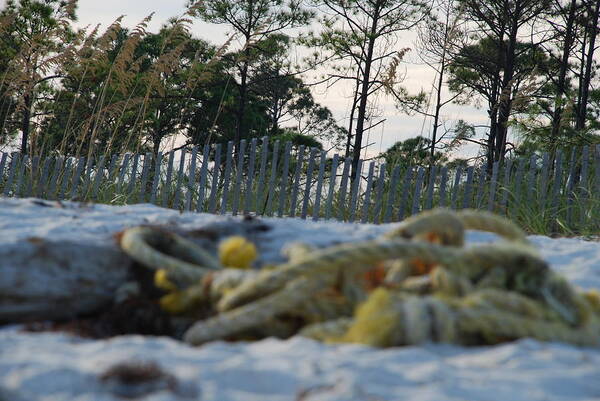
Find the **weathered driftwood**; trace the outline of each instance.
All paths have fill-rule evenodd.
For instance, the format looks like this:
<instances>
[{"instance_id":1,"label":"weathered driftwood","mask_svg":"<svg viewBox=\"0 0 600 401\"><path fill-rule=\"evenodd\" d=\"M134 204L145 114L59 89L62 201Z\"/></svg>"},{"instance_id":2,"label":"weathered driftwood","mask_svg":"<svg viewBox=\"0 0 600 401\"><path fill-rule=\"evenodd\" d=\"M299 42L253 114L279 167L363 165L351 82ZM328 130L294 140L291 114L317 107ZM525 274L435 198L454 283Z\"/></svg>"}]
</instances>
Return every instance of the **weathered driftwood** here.
<instances>
[{"instance_id":1,"label":"weathered driftwood","mask_svg":"<svg viewBox=\"0 0 600 401\"><path fill-rule=\"evenodd\" d=\"M62 319L92 312L110 303L118 287L126 282L130 260L113 244L97 244L68 242L64 241L56 242L47 239L29 238L28 240L16 243L4 244L0 248L0 323L15 322L39 319Z\"/></svg>"}]
</instances>

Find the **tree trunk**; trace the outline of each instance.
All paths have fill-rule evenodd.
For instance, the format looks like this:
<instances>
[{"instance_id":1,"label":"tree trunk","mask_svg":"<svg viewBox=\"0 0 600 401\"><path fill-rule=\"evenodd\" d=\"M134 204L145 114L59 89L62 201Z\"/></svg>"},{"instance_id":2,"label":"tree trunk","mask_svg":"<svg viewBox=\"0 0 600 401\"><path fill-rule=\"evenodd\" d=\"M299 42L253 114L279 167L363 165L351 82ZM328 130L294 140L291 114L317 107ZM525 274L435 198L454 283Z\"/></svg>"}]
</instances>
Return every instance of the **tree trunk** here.
<instances>
[{"instance_id":1,"label":"tree trunk","mask_svg":"<svg viewBox=\"0 0 600 401\"><path fill-rule=\"evenodd\" d=\"M250 52L250 41L251 39L249 30L245 37L245 41L244 60L241 72L240 73L239 98L237 114L237 125L234 140L235 154L238 154L239 148L240 140L246 137L246 128L244 122L247 102L248 82L248 75Z\"/></svg>"},{"instance_id":2,"label":"tree trunk","mask_svg":"<svg viewBox=\"0 0 600 401\"><path fill-rule=\"evenodd\" d=\"M508 123L512 107L512 81L514 77L515 63L515 56L517 40L518 26L517 21L513 21L508 39L508 44L504 62L504 72L499 100L497 128L497 134L495 139L494 154L494 162L503 160L506 149L506 144L508 127Z\"/></svg>"},{"instance_id":3,"label":"tree trunk","mask_svg":"<svg viewBox=\"0 0 600 401\"><path fill-rule=\"evenodd\" d=\"M273 112L271 118L271 126L269 130L272 137L278 134L279 128L279 122L280 114L282 107L280 104L280 93L277 89L275 92L275 97L273 101ZM277 76L280 76L280 71L277 69Z\"/></svg>"},{"instance_id":4,"label":"tree trunk","mask_svg":"<svg viewBox=\"0 0 600 401\"><path fill-rule=\"evenodd\" d=\"M351 109L350 117L346 147L345 156L346 158L350 157L351 151L350 151L352 140L353 134L352 136L353 129L354 117L358 100L358 94L360 87L360 78L359 74L360 72L360 68L357 73L355 90L354 93L353 101Z\"/></svg>"},{"instance_id":5,"label":"tree trunk","mask_svg":"<svg viewBox=\"0 0 600 401\"><path fill-rule=\"evenodd\" d=\"M439 119L442 106L441 101L441 89L442 89L444 73L446 65L446 49L444 48L442 52L442 56L441 61L438 81L438 85L436 89L436 106L434 116L430 154L430 166L434 164L435 150L437 138L437 132L439 125Z\"/></svg>"},{"instance_id":6,"label":"tree trunk","mask_svg":"<svg viewBox=\"0 0 600 401\"><path fill-rule=\"evenodd\" d=\"M370 77L372 64L379 17L379 8L378 4L373 15L373 19L369 37L367 52L365 59L365 63L362 77L360 97L360 101L358 109L356 132L354 143L352 166L352 180L356 179L358 163L360 158L360 154L362 149L362 139L364 131L364 125L366 114L368 95L370 83Z\"/></svg>"},{"instance_id":7,"label":"tree trunk","mask_svg":"<svg viewBox=\"0 0 600 401\"><path fill-rule=\"evenodd\" d=\"M488 100L489 107L488 114L490 121L490 129L487 140L486 159L486 166L488 174L492 172L494 161L494 145L496 140L498 128L498 101L499 103L498 94L500 90L501 74L500 76L502 61L502 48L504 40L502 35L498 40L498 44L496 68L494 72L494 78L490 96Z\"/></svg>"},{"instance_id":8,"label":"tree trunk","mask_svg":"<svg viewBox=\"0 0 600 401\"><path fill-rule=\"evenodd\" d=\"M552 119L552 130L550 140L554 145L557 141L562 121L562 115L564 108L564 96L566 92L566 76L568 68L568 62L574 39L573 31L575 20L575 12L577 7L576 0L571 0L568 18L567 17L565 36L563 46L563 50L560 65L559 74L556 87L556 92L554 104L554 109Z\"/></svg>"},{"instance_id":9,"label":"tree trunk","mask_svg":"<svg viewBox=\"0 0 600 401\"><path fill-rule=\"evenodd\" d=\"M24 155L28 153L28 143L30 132L31 109L32 105L32 99L31 94L25 94L24 97L24 108L22 118L21 128L22 132L21 153Z\"/></svg>"},{"instance_id":10,"label":"tree trunk","mask_svg":"<svg viewBox=\"0 0 600 401\"><path fill-rule=\"evenodd\" d=\"M442 87L444 80L444 75L447 62L446 58L451 28L450 23L450 12L447 10L444 31L444 39L442 52L440 60L440 65L438 83L436 90L436 104L433 123L431 147L430 152L431 157L430 164L430 169L434 162L437 137L437 133L439 126L439 120L442 106Z\"/></svg>"},{"instance_id":11,"label":"tree trunk","mask_svg":"<svg viewBox=\"0 0 600 401\"><path fill-rule=\"evenodd\" d=\"M486 169L488 173L492 171L494 162L494 145L496 140L498 127L497 118L497 108L495 108L488 113L490 118L490 131L487 139L486 160Z\"/></svg>"},{"instance_id":12,"label":"tree trunk","mask_svg":"<svg viewBox=\"0 0 600 401\"><path fill-rule=\"evenodd\" d=\"M237 120L236 134L234 139L236 150L240 141L245 135L244 117L245 113L247 98L247 86L248 64L249 63L245 62L241 74L241 83L239 87L239 94L240 96L238 105Z\"/></svg>"},{"instance_id":13,"label":"tree trunk","mask_svg":"<svg viewBox=\"0 0 600 401\"><path fill-rule=\"evenodd\" d=\"M576 130L583 130L586 124L587 110L587 105L589 98L589 93L593 64L593 58L595 50L595 43L598 32L598 23L600 11L600 0L597 0L593 12L592 21L589 25L589 32L590 30L589 38L588 51L586 57L585 74L581 86L581 100L579 104L579 109L577 114L576 127L575 125Z\"/></svg>"},{"instance_id":14,"label":"tree trunk","mask_svg":"<svg viewBox=\"0 0 600 401\"><path fill-rule=\"evenodd\" d=\"M161 141L161 136L159 135L155 135L153 138L153 155L155 156L159 153L160 149Z\"/></svg>"},{"instance_id":15,"label":"tree trunk","mask_svg":"<svg viewBox=\"0 0 600 401\"><path fill-rule=\"evenodd\" d=\"M580 56L578 57L579 65L578 77L577 96L577 101L575 111L576 116L580 115L579 114L582 96L583 80L584 80L585 70L586 49L587 45L588 30L584 28L583 33L583 37L581 40ZM577 121L577 116L575 121Z\"/></svg>"}]
</instances>

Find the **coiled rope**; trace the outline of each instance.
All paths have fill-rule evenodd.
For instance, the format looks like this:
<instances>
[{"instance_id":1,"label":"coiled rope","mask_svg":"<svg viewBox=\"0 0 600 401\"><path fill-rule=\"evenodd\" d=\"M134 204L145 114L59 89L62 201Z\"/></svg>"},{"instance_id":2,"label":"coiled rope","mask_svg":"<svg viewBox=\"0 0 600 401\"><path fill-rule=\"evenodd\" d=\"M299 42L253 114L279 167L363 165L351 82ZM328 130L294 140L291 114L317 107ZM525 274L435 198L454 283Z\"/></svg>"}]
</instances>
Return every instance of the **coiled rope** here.
<instances>
[{"instance_id":1,"label":"coiled rope","mask_svg":"<svg viewBox=\"0 0 600 401\"><path fill-rule=\"evenodd\" d=\"M299 244L288 248L289 262L263 271L226 268L214 257L196 245L174 234L145 227L126 230L121 239L122 249L138 262L156 271L159 285L171 291L161 302L166 309L180 314L201 303L213 310L214 316L193 324L184 335L185 342L196 345L215 340L235 338L258 328L266 335L284 332L330 342L354 342L383 347L435 341L462 344L489 344L524 337L586 345L597 345L600 341L600 297L597 292L580 293L552 271L538 255L521 230L508 220L490 213L471 210L455 211L436 209L407 219L395 229L375 240L338 245L318 250ZM490 231L504 239L496 243L470 247L464 247L465 231L471 229ZM228 260L245 260L233 257L237 249L229 247ZM233 242L245 248L244 255L248 254L248 247L239 241Z\"/></svg>"}]
</instances>

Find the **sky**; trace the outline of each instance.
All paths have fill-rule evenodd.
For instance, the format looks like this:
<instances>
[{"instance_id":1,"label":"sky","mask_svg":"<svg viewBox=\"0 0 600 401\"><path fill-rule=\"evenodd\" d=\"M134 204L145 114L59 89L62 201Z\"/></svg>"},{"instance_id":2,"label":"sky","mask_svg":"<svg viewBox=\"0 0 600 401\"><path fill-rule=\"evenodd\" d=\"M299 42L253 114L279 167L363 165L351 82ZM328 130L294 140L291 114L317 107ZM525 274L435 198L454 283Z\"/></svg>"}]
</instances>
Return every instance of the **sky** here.
<instances>
[{"instance_id":1,"label":"sky","mask_svg":"<svg viewBox=\"0 0 600 401\"><path fill-rule=\"evenodd\" d=\"M105 28L119 16L124 15L123 25L133 27L151 13L155 13L148 29L155 33L168 18L181 15L184 11L186 0L79 0L77 26L94 26L99 23ZM371 144L365 152L365 157L372 157L387 149L396 142L418 135L429 136L431 120L423 121L423 116L408 116L397 110L392 100L381 97L379 105L386 122L369 132L363 142ZM330 108L340 125L347 126L352 88L340 84L326 90L321 87L316 87L313 92L317 101ZM414 50L408 53L404 66L406 74L405 87L412 93L416 93L423 89L429 93L435 78L433 70L423 65L419 65L417 56ZM486 112L472 107L449 105L443 111L444 117L449 121L454 121L460 118L476 124L486 124ZM225 42L228 31L226 26L209 24L197 19L192 26L192 32L197 36L217 45ZM414 48L414 33L407 32L400 42L400 46Z\"/></svg>"}]
</instances>

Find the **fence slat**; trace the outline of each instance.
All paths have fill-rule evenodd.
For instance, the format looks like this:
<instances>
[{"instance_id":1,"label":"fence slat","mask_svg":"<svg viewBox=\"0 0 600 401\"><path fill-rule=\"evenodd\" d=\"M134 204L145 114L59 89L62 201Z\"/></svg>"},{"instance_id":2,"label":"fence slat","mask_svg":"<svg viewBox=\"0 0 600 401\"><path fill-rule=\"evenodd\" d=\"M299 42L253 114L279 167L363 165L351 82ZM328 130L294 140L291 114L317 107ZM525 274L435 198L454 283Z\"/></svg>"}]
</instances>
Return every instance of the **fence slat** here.
<instances>
[{"instance_id":1,"label":"fence slat","mask_svg":"<svg viewBox=\"0 0 600 401\"><path fill-rule=\"evenodd\" d=\"M266 203L266 207L265 214L271 217L272 213L272 209L275 193L275 186L277 182L277 174L279 159L279 154L280 140L276 140L273 146L273 153L271 165L271 173L269 178L268 191L268 197Z\"/></svg>"},{"instance_id":2,"label":"fence slat","mask_svg":"<svg viewBox=\"0 0 600 401\"><path fill-rule=\"evenodd\" d=\"M457 209L458 196L460 184L460 181L462 177L463 171L463 166L459 166L455 174L454 182L453 184L451 197L451 201L450 205L451 209Z\"/></svg>"},{"instance_id":3,"label":"fence slat","mask_svg":"<svg viewBox=\"0 0 600 401\"><path fill-rule=\"evenodd\" d=\"M383 196L384 184L386 172L386 165L384 162L380 167L379 172L379 176L377 180L376 195L375 204L374 202L373 218L372 222L375 224L379 223L382 217L380 214L382 213L383 203Z\"/></svg>"},{"instance_id":4,"label":"fence slat","mask_svg":"<svg viewBox=\"0 0 600 401\"><path fill-rule=\"evenodd\" d=\"M146 189L148 181L148 174L150 166L152 162L152 153L146 153L143 160L142 171L140 183L140 187L138 199L138 203L146 203Z\"/></svg>"},{"instance_id":5,"label":"fence slat","mask_svg":"<svg viewBox=\"0 0 600 401\"><path fill-rule=\"evenodd\" d=\"M594 156L594 180L593 184L594 190L592 193L592 197L597 201L600 197L600 144L597 144L594 148L593 154ZM594 223L594 228L596 229L600 228L600 224L596 221Z\"/></svg>"},{"instance_id":6,"label":"fence slat","mask_svg":"<svg viewBox=\"0 0 600 401\"><path fill-rule=\"evenodd\" d=\"M59 200L63 200L65 195L67 192L70 174L70 170L75 168L74 166L73 168L74 161L69 158L69 159L66 160L65 164L65 168L64 172L61 177L61 184L57 198Z\"/></svg>"},{"instance_id":7,"label":"fence slat","mask_svg":"<svg viewBox=\"0 0 600 401\"><path fill-rule=\"evenodd\" d=\"M38 155L33 158L33 159L28 190L28 196L34 196L34 190L37 186L41 177L42 169L43 165L42 160L43 162L42 156Z\"/></svg>"},{"instance_id":8,"label":"fence slat","mask_svg":"<svg viewBox=\"0 0 600 401\"><path fill-rule=\"evenodd\" d=\"M349 219L347 220L350 222L354 222L356 213L358 194L360 187L360 183L362 178L362 174L363 160L359 159L356 170L356 175L352 184Z\"/></svg>"},{"instance_id":9,"label":"fence slat","mask_svg":"<svg viewBox=\"0 0 600 401\"><path fill-rule=\"evenodd\" d=\"M488 201L487 210L493 213L495 206L495 200L497 187L500 162L496 161L493 165L492 172L492 176L490 182L489 196Z\"/></svg>"},{"instance_id":10,"label":"fence slat","mask_svg":"<svg viewBox=\"0 0 600 401\"><path fill-rule=\"evenodd\" d=\"M580 189L582 194L589 195L588 190L587 192L588 187L589 173L589 166L590 150L588 145L584 145L582 149L581 166L581 177L580 184L581 182Z\"/></svg>"},{"instance_id":11,"label":"fence slat","mask_svg":"<svg viewBox=\"0 0 600 401\"><path fill-rule=\"evenodd\" d=\"M581 177L580 184L578 190L582 202L585 206L585 208L582 208L582 212L580 215L580 225L584 226L588 217L586 211L590 210L589 197L590 194L588 190L589 170L589 166L590 150L588 145L585 145L582 150L581 169Z\"/></svg>"},{"instance_id":12,"label":"fence slat","mask_svg":"<svg viewBox=\"0 0 600 401\"><path fill-rule=\"evenodd\" d=\"M478 179L477 190L475 198L475 203L474 207L478 209L479 208L483 205L483 200L485 193L484 189L485 189L486 180L487 176L487 170L486 172L484 168L479 168L478 171L478 175L477 173Z\"/></svg>"},{"instance_id":13,"label":"fence slat","mask_svg":"<svg viewBox=\"0 0 600 401\"><path fill-rule=\"evenodd\" d=\"M555 157L554 184L552 189L551 210L551 214L552 218L556 218L558 211L559 198L561 186L562 176L562 168L563 170L562 161L562 151L558 150Z\"/></svg>"},{"instance_id":14,"label":"fence slat","mask_svg":"<svg viewBox=\"0 0 600 401\"><path fill-rule=\"evenodd\" d=\"M227 210L228 199L232 165L233 159L233 152L234 146L233 141L229 141L227 146L226 163L225 167L223 185L223 189L221 197L221 208L220 213L225 214Z\"/></svg>"},{"instance_id":15,"label":"fence slat","mask_svg":"<svg viewBox=\"0 0 600 401\"><path fill-rule=\"evenodd\" d=\"M335 154L333 157L329 182L328 195L327 195L325 215L325 219L328 220L331 218L332 205L334 194L336 182L339 159L339 155Z\"/></svg>"},{"instance_id":16,"label":"fence slat","mask_svg":"<svg viewBox=\"0 0 600 401\"><path fill-rule=\"evenodd\" d=\"M428 184L426 201L425 205L425 209L428 210L432 209L433 203L433 197L437 175L438 167L439 166L435 165L431 168Z\"/></svg>"},{"instance_id":17,"label":"fence slat","mask_svg":"<svg viewBox=\"0 0 600 401\"><path fill-rule=\"evenodd\" d=\"M133 159L133 163L131 171L129 184L127 192L128 196L132 194L135 188L135 184L137 180L137 174L138 166L140 155L136 153Z\"/></svg>"},{"instance_id":18,"label":"fence slat","mask_svg":"<svg viewBox=\"0 0 600 401\"><path fill-rule=\"evenodd\" d=\"M38 155L33 158L31 170L30 179L28 187L28 192L27 197L32 196L34 192L34 188L39 181L41 174L42 158Z\"/></svg>"},{"instance_id":19,"label":"fence slat","mask_svg":"<svg viewBox=\"0 0 600 401\"><path fill-rule=\"evenodd\" d=\"M210 162L210 145L207 143L205 143L203 149L202 161L202 165L200 173L200 179L198 189L198 197L196 209L197 212L202 212L206 210L204 206L205 204L205 199L207 184L208 165Z\"/></svg>"},{"instance_id":20,"label":"fence slat","mask_svg":"<svg viewBox=\"0 0 600 401\"><path fill-rule=\"evenodd\" d=\"M24 189L23 190L23 185L25 180L25 176L28 160L29 162L29 157L28 155L24 155L21 159L20 161L21 163L19 167L16 186L15 193L16 197L22 197Z\"/></svg>"},{"instance_id":21,"label":"fence slat","mask_svg":"<svg viewBox=\"0 0 600 401\"><path fill-rule=\"evenodd\" d=\"M338 214L338 220L343 221L345 217L344 212L344 207L346 199L346 195L348 186L348 182L350 173L351 159L347 157L344 162L342 173L340 188L338 202L339 211Z\"/></svg>"},{"instance_id":22,"label":"fence slat","mask_svg":"<svg viewBox=\"0 0 600 401\"><path fill-rule=\"evenodd\" d=\"M463 198L462 209L466 209L471 207L472 195L472 189L473 183L475 166L469 166L467 169L467 179L465 183L465 189Z\"/></svg>"},{"instance_id":23,"label":"fence slat","mask_svg":"<svg viewBox=\"0 0 600 401\"><path fill-rule=\"evenodd\" d=\"M26 184L25 186L26 188L25 193L25 197L31 197L33 192L33 185L34 187L36 173L38 169L39 165L40 157L38 156L34 156L32 160L30 172L28 181L26 175L25 180Z\"/></svg>"},{"instance_id":24,"label":"fence slat","mask_svg":"<svg viewBox=\"0 0 600 401\"><path fill-rule=\"evenodd\" d=\"M594 183L594 189L593 193L596 197L600 197L600 144L599 144L595 146L594 153L594 168L595 172Z\"/></svg>"},{"instance_id":25,"label":"fence slat","mask_svg":"<svg viewBox=\"0 0 600 401\"><path fill-rule=\"evenodd\" d=\"M4 190L4 185L3 187L4 179L4 167L6 164L6 159L8 159L8 153L4 152L2 152L2 157L0 160L0 189Z\"/></svg>"},{"instance_id":26,"label":"fence slat","mask_svg":"<svg viewBox=\"0 0 600 401\"><path fill-rule=\"evenodd\" d=\"M244 214L248 214L251 209L252 205L253 195L253 182L254 178L255 162L257 143L257 139L253 138L251 142L251 148L249 156L249 161L247 177L246 182L246 189L244 207Z\"/></svg>"},{"instance_id":27,"label":"fence slat","mask_svg":"<svg viewBox=\"0 0 600 401\"><path fill-rule=\"evenodd\" d=\"M290 216L295 218L296 212L297 202L299 189L300 185L300 174L302 170L305 149L304 145L300 145L297 157L297 162L294 177L294 181L292 191L290 211Z\"/></svg>"},{"instance_id":28,"label":"fence slat","mask_svg":"<svg viewBox=\"0 0 600 401\"><path fill-rule=\"evenodd\" d=\"M370 200L372 189L372 183L374 174L375 162L371 161L369 165L366 188L363 200L363 203L361 221L362 224L367 223L370 206Z\"/></svg>"},{"instance_id":29,"label":"fence slat","mask_svg":"<svg viewBox=\"0 0 600 401\"><path fill-rule=\"evenodd\" d=\"M161 188L162 207L167 208L169 204L169 200L171 189L172 183L172 179L174 164L174 157L175 153L172 149L169 153L167 168L167 172L166 175L165 180Z\"/></svg>"},{"instance_id":30,"label":"fence slat","mask_svg":"<svg viewBox=\"0 0 600 401\"><path fill-rule=\"evenodd\" d=\"M312 217L315 222L319 219L320 206L322 193L324 174L326 161L326 151L322 151L320 157L319 171L317 181L317 186L315 194L315 202L314 204Z\"/></svg>"},{"instance_id":31,"label":"fence slat","mask_svg":"<svg viewBox=\"0 0 600 401\"><path fill-rule=\"evenodd\" d=\"M544 212L546 205L546 199L548 186L548 182L550 167L550 156L548 152L544 152L542 156L542 167L540 181L540 185L538 191L537 198L540 211Z\"/></svg>"},{"instance_id":32,"label":"fence slat","mask_svg":"<svg viewBox=\"0 0 600 401\"><path fill-rule=\"evenodd\" d=\"M533 198L535 186L535 177L537 170L537 157L534 153L530 159L529 169L527 179L527 193L526 198L528 205L532 205Z\"/></svg>"},{"instance_id":33,"label":"fence slat","mask_svg":"<svg viewBox=\"0 0 600 401\"><path fill-rule=\"evenodd\" d=\"M17 186L15 190L16 196L21 197L25 194L27 181L27 165L29 162L29 155L24 155L19 161L20 163L17 175Z\"/></svg>"},{"instance_id":34,"label":"fence slat","mask_svg":"<svg viewBox=\"0 0 600 401\"><path fill-rule=\"evenodd\" d=\"M29 196L36 197L37 189L40 183L42 177L43 171L43 167L47 158L42 155L34 156L34 161L32 165L31 180L30 180Z\"/></svg>"},{"instance_id":35,"label":"fence slat","mask_svg":"<svg viewBox=\"0 0 600 401\"><path fill-rule=\"evenodd\" d=\"M410 181L411 183L414 173L414 167L409 165L405 173L404 178L402 189L402 193L401 200L398 213L398 221L403 221L405 214L405 208L407 207L409 191Z\"/></svg>"},{"instance_id":36,"label":"fence slat","mask_svg":"<svg viewBox=\"0 0 600 401\"><path fill-rule=\"evenodd\" d=\"M571 152L569 164L568 176L566 192L567 201L566 218L566 223L568 227L572 227L573 213L574 197L574 193L575 185L577 180L576 171L576 159L575 148L573 148Z\"/></svg>"},{"instance_id":37,"label":"fence slat","mask_svg":"<svg viewBox=\"0 0 600 401\"><path fill-rule=\"evenodd\" d=\"M191 159L189 171L188 182L185 202L184 211L190 211L192 207L193 198L193 194L195 189L196 179L196 169L198 146L193 146L191 155Z\"/></svg>"},{"instance_id":38,"label":"fence slat","mask_svg":"<svg viewBox=\"0 0 600 401\"><path fill-rule=\"evenodd\" d=\"M85 200L89 191L90 186L91 176L94 166L94 158L90 155L87 160L87 163L84 171L82 187L81 188L81 201Z\"/></svg>"},{"instance_id":39,"label":"fence slat","mask_svg":"<svg viewBox=\"0 0 600 401\"><path fill-rule=\"evenodd\" d=\"M308 210L308 205L310 198L310 191L312 183L312 178L315 162L315 156L318 149L314 148L311 148L310 151L308 167L306 177L304 196L302 205L301 214L301 219L306 219L307 214Z\"/></svg>"},{"instance_id":40,"label":"fence slat","mask_svg":"<svg viewBox=\"0 0 600 401\"><path fill-rule=\"evenodd\" d=\"M515 177L514 198L510 204L509 210L513 213L517 212L514 210L519 207L521 204L522 185L523 181L525 167L526 161L524 158L520 158L517 164L517 168Z\"/></svg>"},{"instance_id":41,"label":"fence slat","mask_svg":"<svg viewBox=\"0 0 600 401\"><path fill-rule=\"evenodd\" d=\"M181 154L179 164L179 168L177 174L176 186L174 195L174 199L173 203L172 208L176 210L180 210L181 192L182 187L184 178L185 168L185 160L187 155L187 151L185 148L181 148Z\"/></svg>"},{"instance_id":42,"label":"fence slat","mask_svg":"<svg viewBox=\"0 0 600 401\"><path fill-rule=\"evenodd\" d=\"M246 139L241 139L238 154L238 160L236 170L236 177L235 181L233 194L232 215L237 217L239 207L239 203L241 187L243 178L244 162L245 157Z\"/></svg>"},{"instance_id":43,"label":"fence slat","mask_svg":"<svg viewBox=\"0 0 600 401\"><path fill-rule=\"evenodd\" d=\"M78 162L77 167L73 176L71 192L69 198L71 199L75 199L76 194L79 183L80 177L83 172L85 165L85 157L80 157Z\"/></svg>"},{"instance_id":44,"label":"fence slat","mask_svg":"<svg viewBox=\"0 0 600 401\"><path fill-rule=\"evenodd\" d=\"M0 187L4 180L4 170L6 163L7 157L8 159L8 155L6 152L2 152L2 156L0 160Z\"/></svg>"},{"instance_id":45,"label":"fence slat","mask_svg":"<svg viewBox=\"0 0 600 401\"><path fill-rule=\"evenodd\" d=\"M391 222L392 215L393 211L393 207L395 202L395 198L398 191L397 187L400 174L400 166L398 165L393 168L386 204L384 219L384 223L388 223Z\"/></svg>"},{"instance_id":46,"label":"fence slat","mask_svg":"<svg viewBox=\"0 0 600 401\"><path fill-rule=\"evenodd\" d=\"M286 204L288 193L287 189L289 180L290 155L292 144L288 140L285 144L285 147L282 172L282 177L280 181L280 189L278 210L277 217L282 217L284 213L284 208Z\"/></svg>"},{"instance_id":47,"label":"fence slat","mask_svg":"<svg viewBox=\"0 0 600 401\"><path fill-rule=\"evenodd\" d=\"M209 212L213 215L216 211L217 202L216 199L218 188L219 175L221 164L221 144L217 144L215 148L215 159L213 172L211 186L211 192L209 202Z\"/></svg>"},{"instance_id":48,"label":"fence slat","mask_svg":"<svg viewBox=\"0 0 600 401\"><path fill-rule=\"evenodd\" d=\"M58 178L60 175L64 161L64 157L57 157L54 161L53 170L46 193L46 197L49 199L58 199L58 195L56 193Z\"/></svg>"},{"instance_id":49,"label":"fence slat","mask_svg":"<svg viewBox=\"0 0 600 401\"><path fill-rule=\"evenodd\" d=\"M439 193L439 207L446 207L446 200L447 194L446 196L448 177L448 167L444 166L441 170L440 186Z\"/></svg>"},{"instance_id":50,"label":"fence slat","mask_svg":"<svg viewBox=\"0 0 600 401\"><path fill-rule=\"evenodd\" d=\"M52 161L52 157L47 156L44 161L40 178L38 181L34 195L36 197L41 198L45 198L45 191L47 187L48 181L47 183L49 173L50 165ZM0 181L2 178L2 166L0 166Z\"/></svg>"},{"instance_id":51,"label":"fence slat","mask_svg":"<svg viewBox=\"0 0 600 401\"><path fill-rule=\"evenodd\" d=\"M108 168L108 179L112 182L116 179L116 175L115 177L117 167L117 163L119 158L119 154L113 154Z\"/></svg>"},{"instance_id":52,"label":"fence slat","mask_svg":"<svg viewBox=\"0 0 600 401\"><path fill-rule=\"evenodd\" d=\"M74 164L74 160L69 157L59 158L60 164L55 164L54 172L53 173L56 177L55 186L56 184L56 190L55 199L59 201L63 200L66 195L68 187L70 174L70 170Z\"/></svg>"},{"instance_id":53,"label":"fence slat","mask_svg":"<svg viewBox=\"0 0 600 401\"><path fill-rule=\"evenodd\" d=\"M9 196L9 195L11 188L15 175L16 170L17 170L20 157L20 153L14 152L12 154L10 168L8 177L6 182L6 186L5 186L3 195L5 196Z\"/></svg>"},{"instance_id":54,"label":"fence slat","mask_svg":"<svg viewBox=\"0 0 600 401\"><path fill-rule=\"evenodd\" d=\"M504 174L503 181L502 196L501 200L500 205L501 210L506 214L507 212L507 208L508 198L510 190L510 183L512 168L513 161L514 160L510 159L506 161Z\"/></svg>"},{"instance_id":55,"label":"fence slat","mask_svg":"<svg viewBox=\"0 0 600 401\"><path fill-rule=\"evenodd\" d=\"M158 152L155 159L154 168L154 177L153 177L150 201L151 204L157 204L157 195L158 189L160 182L160 176L162 164L163 156L162 152Z\"/></svg>"},{"instance_id":56,"label":"fence slat","mask_svg":"<svg viewBox=\"0 0 600 401\"><path fill-rule=\"evenodd\" d=\"M131 156L129 153L126 153L123 160L120 170L118 182L118 187L120 191L123 191L123 189L125 182L125 177L127 169Z\"/></svg>"},{"instance_id":57,"label":"fence slat","mask_svg":"<svg viewBox=\"0 0 600 401\"><path fill-rule=\"evenodd\" d=\"M417 214L420 210L421 193L424 180L425 170L423 167L419 167L415 184L415 189L413 198L413 202L411 211L411 215Z\"/></svg>"},{"instance_id":58,"label":"fence slat","mask_svg":"<svg viewBox=\"0 0 600 401\"><path fill-rule=\"evenodd\" d=\"M100 185L104 176L104 166L106 158L104 155L102 155L97 165L96 174L94 178L94 180L92 192L92 198L95 202L96 201L99 190Z\"/></svg>"},{"instance_id":59,"label":"fence slat","mask_svg":"<svg viewBox=\"0 0 600 401\"><path fill-rule=\"evenodd\" d=\"M263 190L266 172L266 167L268 159L268 150L269 138L265 136L262 140L261 161L259 175L257 189L255 204L255 212L259 215L259 211L262 206L263 194Z\"/></svg>"}]
</instances>

